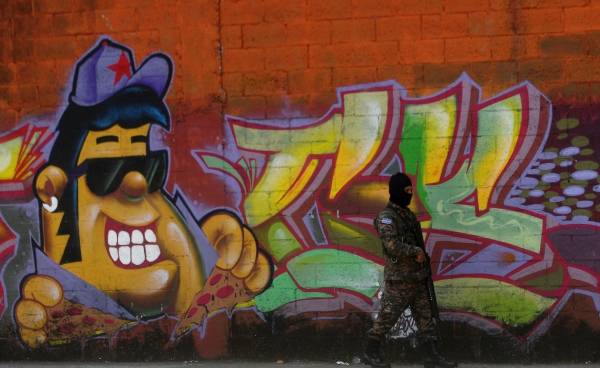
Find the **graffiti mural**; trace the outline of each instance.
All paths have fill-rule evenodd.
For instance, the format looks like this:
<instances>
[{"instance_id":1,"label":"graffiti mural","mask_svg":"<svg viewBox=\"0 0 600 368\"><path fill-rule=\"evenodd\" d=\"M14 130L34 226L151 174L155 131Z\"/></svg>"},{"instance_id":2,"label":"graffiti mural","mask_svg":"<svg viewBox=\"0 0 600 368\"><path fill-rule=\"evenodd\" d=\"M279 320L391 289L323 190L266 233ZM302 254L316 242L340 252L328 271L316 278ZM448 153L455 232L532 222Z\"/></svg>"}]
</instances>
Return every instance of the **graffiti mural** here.
<instances>
[{"instance_id":1,"label":"graffiti mural","mask_svg":"<svg viewBox=\"0 0 600 368\"><path fill-rule=\"evenodd\" d=\"M251 230L231 211L218 211L196 220L181 195L171 196L164 188L168 174L169 150L152 150L151 128L155 126L169 130L170 114L163 100L171 83L172 67L170 59L164 54L151 54L136 70L130 49L104 38L80 60L76 67L67 106L56 125L56 136L48 155L47 162L42 165L39 147L48 141L48 129L25 126L6 136L1 146L7 153L1 178L17 184L30 180L38 167L32 186L39 204L40 245L34 244L35 272L23 278L20 285L20 297L14 307L14 319L22 342L30 347L62 344L99 335L114 335L152 318L172 316L178 321L171 338L175 339L202 323L209 313L233 307L251 299L269 284L272 270L271 262L260 248ZM14 247L14 240L2 222L3 257ZM19 195L25 189L8 187Z\"/></svg>"},{"instance_id":2,"label":"graffiti mural","mask_svg":"<svg viewBox=\"0 0 600 368\"><path fill-rule=\"evenodd\" d=\"M231 143L222 156L205 149L191 152L205 172L233 177L243 195L239 204L252 227L277 264L272 286L256 298L257 308L266 313L294 304L289 314L312 310L324 300L337 300L332 306L349 303L370 305L376 299L382 266L380 246L372 227L372 218L387 201L387 177L399 170L408 173L416 184L418 198L412 205L422 220L444 320L465 322L488 332L503 332L531 344L546 331L574 294L585 295L600 312L598 277L594 253L597 243L587 242L589 261L573 256L574 239L567 244L565 240L599 234L593 211L598 165L592 160L574 162L573 156L579 154L589 157L595 152L585 136L571 137L570 146L547 147L553 119L551 102L531 84L524 83L484 101L479 87L465 74L445 90L430 97L410 98L395 81L340 89L338 93L339 103L320 119L311 121L256 121L230 116L225 120ZM560 140L569 143L565 130L578 124L572 119L557 119ZM407 336L413 329L408 312L395 330L397 336Z\"/></svg>"},{"instance_id":3,"label":"graffiti mural","mask_svg":"<svg viewBox=\"0 0 600 368\"><path fill-rule=\"evenodd\" d=\"M599 143L588 134L600 121L596 109L555 106L534 85L524 82L485 100L481 89L466 73L435 95L412 98L396 80L338 88L336 103L318 119L256 120L227 115L221 123L223 137L190 137L185 157L175 157L171 114L178 107L166 105L174 68L170 57L162 53L151 54L137 66L130 48L103 37L75 63L64 106L53 121L28 122L0 137L0 315L11 327L21 349L56 348L102 340L110 351L131 343L151 352L192 346L198 357L211 358L233 354L228 343L240 338L287 338L303 328L332 328L336 335L362 337L381 297L382 249L372 224L375 215L388 201L388 177L401 170L411 176L417 192L411 205L422 223L444 324L461 324L490 335L501 336L528 350L567 316L600 334L600 269L596 247L600 244L600 212ZM408 309L392 331L392 338L410 338L417 330ZM222 198L211 198L208 205L196 193L216 193L205 183L222 183ZM176 172L171 165L176 159L194 163L192 172Z\"/></svg>"}]
</instances>

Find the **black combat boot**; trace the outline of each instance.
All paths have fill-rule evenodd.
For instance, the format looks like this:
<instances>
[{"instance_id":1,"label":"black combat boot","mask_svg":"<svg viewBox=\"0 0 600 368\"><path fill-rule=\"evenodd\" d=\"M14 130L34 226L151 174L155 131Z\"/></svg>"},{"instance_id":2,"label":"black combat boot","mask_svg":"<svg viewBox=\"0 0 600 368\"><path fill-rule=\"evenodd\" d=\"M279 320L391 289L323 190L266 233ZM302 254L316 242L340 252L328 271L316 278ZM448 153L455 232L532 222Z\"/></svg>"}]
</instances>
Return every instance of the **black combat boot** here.
<instances>
[{"instance_id":1,"label":"black combat boot","mask_svg":"<svg viewBox=\"0 0 600 368\"><path fill-rule=\"evenodd\" d=\"M380 341L370 338L368 338L364 356L363 359L364 363L370 365L375 368L390 368L390 364L384 361L381 354L380 349Z\"/></svg>"},{"instance_id":2,"label":"black combat boot","mask_svg":"<svg viewBox=\"0 0 600 368\"><path fill-rule=\"evenodd\" d=\"M434 340L429 340L424 343L424 353L425 355L423 363L425 368L453 368L458 366L457 362L452 362L447 360L440 354L437 348L437 342Z\"/></svg>"}]
</instances>

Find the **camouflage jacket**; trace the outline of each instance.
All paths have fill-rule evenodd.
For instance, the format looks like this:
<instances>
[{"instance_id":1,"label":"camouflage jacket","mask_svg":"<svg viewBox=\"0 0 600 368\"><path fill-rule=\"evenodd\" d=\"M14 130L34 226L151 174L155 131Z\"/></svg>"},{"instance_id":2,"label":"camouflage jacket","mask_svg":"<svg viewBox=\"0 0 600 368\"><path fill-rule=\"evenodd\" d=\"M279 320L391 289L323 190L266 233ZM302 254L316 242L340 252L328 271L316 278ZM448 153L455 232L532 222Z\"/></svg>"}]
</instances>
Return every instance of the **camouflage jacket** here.
<instances>
[{"instance_id":1,"label":"camouflage jacket","mask_svg":"<svg viewBox=\"0 0 600 368\"><path fill-rule=\"evenodd\" d=\"M413 212L409 209L401 207L389 201L388 204L377 216L374 221L374 225L380 237L382 242L385 261L384 276L384 280L402 280L408 283L414 283L424 280L429 274L429 268L415 261L420 247L425 253L425 247L420 224Z\"/></svg>"}]
</instances>

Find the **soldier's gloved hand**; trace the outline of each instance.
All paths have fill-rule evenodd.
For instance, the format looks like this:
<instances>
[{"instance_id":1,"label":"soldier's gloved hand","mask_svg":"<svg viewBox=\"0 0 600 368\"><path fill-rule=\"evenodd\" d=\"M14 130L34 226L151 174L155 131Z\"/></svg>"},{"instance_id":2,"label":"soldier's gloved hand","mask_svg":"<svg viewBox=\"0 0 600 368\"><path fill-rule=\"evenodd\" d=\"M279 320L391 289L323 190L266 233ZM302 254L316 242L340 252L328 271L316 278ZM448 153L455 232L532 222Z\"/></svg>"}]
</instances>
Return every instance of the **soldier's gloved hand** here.
<instances>
[{"instance_id":1,"label":"soldier's gloved hand","mask_svg":"<svg viewBox=\"0 0 600 368\"><path fill-rule=\"evenodd\" d=\"M418 253L416 257L416 261L419 263L421 263L425 262L426 258L426 256L423 250L419 248L419 249Z\"/></svg>"}]
</instances>

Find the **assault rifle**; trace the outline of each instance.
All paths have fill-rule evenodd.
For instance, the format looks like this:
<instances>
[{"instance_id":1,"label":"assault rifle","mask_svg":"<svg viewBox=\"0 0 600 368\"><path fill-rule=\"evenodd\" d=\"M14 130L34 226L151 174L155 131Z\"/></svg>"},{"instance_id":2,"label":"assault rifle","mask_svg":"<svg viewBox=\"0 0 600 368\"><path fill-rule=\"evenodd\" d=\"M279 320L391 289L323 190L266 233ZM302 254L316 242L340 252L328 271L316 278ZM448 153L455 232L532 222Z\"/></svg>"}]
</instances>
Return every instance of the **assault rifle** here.
<instances>
[{"instance_id":1,"label":"assault rifle","mask_svg":"<svg viewBox=\"0 0 600 368\"><path fill-rule=\"evenodd\" d=\"M428 272L428 276L424 281L426 284L427 291L428 293L428 297L431 309L432 317L436 319L439 323L439 312L432 275L431 268L431 260L429 256L425 250L423 250L426 258L424 267L426 267Z\"/></svg>"}]
</instances>

